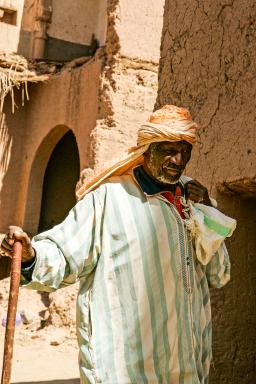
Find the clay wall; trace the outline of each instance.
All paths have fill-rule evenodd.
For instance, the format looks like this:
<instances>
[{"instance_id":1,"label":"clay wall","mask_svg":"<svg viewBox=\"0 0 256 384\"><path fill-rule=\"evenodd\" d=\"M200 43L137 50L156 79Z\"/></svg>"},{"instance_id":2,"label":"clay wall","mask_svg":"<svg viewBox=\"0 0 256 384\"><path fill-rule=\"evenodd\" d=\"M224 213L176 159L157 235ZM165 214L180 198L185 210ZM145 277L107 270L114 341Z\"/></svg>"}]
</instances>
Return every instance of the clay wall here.
<instances>
[{"instance_id":1,"label":"clay wall","mask_svg":"<svg viewBox=\"0 0 256 384\"><path fill-rule=\"evenodd\" d=\"M21 23L23 12L24 0L0 0L0 34L1 38L0 39L0 51L2 50L10 52L17 52L18 49Z\"/></svg>"},{"instance_id":2,"label":"clay wall","mask_svg":"<svg viewBox=\"0 0 256 384\"><path fill-rule=\"evenodd\" d=\"M71 0L52 0L52 14L51 21L47 30L47 37L45 57L52 60L70 60L76 57L91 55L91 51L95 49L92 47L96 44L100 46L104 45L106 30L106 0L79 0L75 2Z\"/></svg>"},{"instance_id":3,"label":"clay wall","mask_svg":"<svg viewBox=\"0 0 256 384\"><path fill-rule=\"evenodd\" d=\"M118 19L116 24L116 28L120 43L120 55L131 58L136 58L143 61L151 61L158 64L159 58L159 51L162 28L163 20L163 13L164 1L160 0L156 1L152 0L137 1L135 0L126 1L128 0L120 0L119 7L117 15Z\"/></svg>"},{"instance_id":4,"label":"clay wall","mask_svg":"<svg viewBox=\"0 0 256 384\"><path fill-rule=\"evenodd\" d=\"M199 134L200 140L193 150L192 159L187 170L187 174L199 180L209 188L213 196L217 197L219 208L225 213L237 219L238 225L233 237L227 242L232 264L232 281L220 291L212 291L213 329L213 347L214 367L211 371L210 383L215 384L252 384L255 380L255 322L256 314L255 307L256 291L255 280L256 260L255 245L256 201L256 137L255 128L256 114L254 104L256 90L255 69L256 1L229 0L207 1L199 2L195 0L178 2L171 0L166 0L164 17L159 74L159 87L156 108L165 104L173 104L188 107L201 127Z\"/></svg>"},{"instance_id":5,"label":"clay wall","mask_svg":"<svg viewBox=\"0 0 256 384\"><path fill-rule=\"evenodd\" d=\"M159 1L157 5L151 0L144 1L144 7L136 10L136 2L129 3L123 0L93 1L79 1L74 8L72 1L39 1L25 0L21 34L23 42L28 42L35 29L35 20L39 5L52 5L52 18L47 31L48 39L53 39L74 44L88 44L93 29L100 43L106 45L95 61L89 65L63 72L59 75L53 76L48 83L29 86L30 101L12 115L10 111L10 101L6 101L5 118L5 137L9 144L9 153L6 149L5 159L10 162L2 172L2 183L0 213L6 206L10 207L1 222L0 231L5 231L10 222L21 225L31 233L36 233L40 211L43 177L51 152L62 136L71 128L76 137L80 156L80 167L91 174L124 155L129 147L136 143L136 133L140 123L144 121L152 110L157 96L157 78L163 7L164 0ZM9 193L10 187L18 197L14 205ZM130 32L136 32L136 40ZM153 25L156 33L151 35Z\"/></svg>"},{"instance_id":6,"label":"clay wall","mask_svg":"<svg viewBox=\"0 0 256 384\"><path fill-rule=\"evenodd\" d=\"M48 30L48 35L57 39L85 45L90 45L93 32L99 41L101 46L104 44L105 39L106 17L105 19L106 5L106 1L94 0L76 0L75 5L73 0L52 0L52 8L53 12L52 16L52 20Z\"/></svg>"},{"instance_id":7,"label":"clay wall","mask_svg":"<svg viewBox=\"0 0 256 384\"><path fill-rule=\"evenodd\" d=\"M47 58L53 60L66 61L74 59L76 57L90 55L90 48L93 34L97 40L99 46L104 45L106 32L106 0L102 1L98 0L77 0L75 3L71 0L0 0L0 9L6 9L8 13L12 10L16 12L15 25L11 25L5 22L6 17L0 20L0 31L1 35L0 50L16 52L30 58L35 58L35 49L34 44L35 35L40 35L40 39L45 39L45 52L44 56L39 58Z\"/></svg>"},{"instance_id":8,"label":"clay wall","mask_svg":"<svg viewBox=\"0 0 256 384\"><path fill-rule=\"evenodd\" d=\"M70 129L75 134L79 152L81 168L88 167L90 162L89 145L89 135L95 124L97 113L99 75L101 67L101 60L96 58L83 66L71 70L66 70L54 77L47 83L32 85L29 89L30 102L26 102L25 107L21 107L12 115L10 101L6 101L5 113L6 135L10 143L8 156L10 165L2 169L2 187L0 197L0 209L1 215L0 232L5 232L10 223L22 226L32 234L36 233L39 220L44 173L51 154L54 148L63 135ZM20 99L16 98L18 105Z\"/></svg>"},{"instance_id":9,"label":"clay wall","mask_svg":"<svg viewBox=\"0 0 256 384\"><path fill-rule=\"evenodd\" d=\"M192 167L194 174L213 189L218 185L236 190L236 185L247 195L252 196L256 194L256 158L255 109L254 102L256 90L256 79L254 75L256 68L255 54L256 50L256 4L254 0L234 0L205 1L199 4L196 0L176 3L170 0L166 2L162 43L162 51L160 65L160 76L159 93L157 105L162 105L168 101L175 104L181 104L188 106L201 127L200 135L201 143L194 152Z\"/></svg>"},{"instance_id":10,"label":"clay wall","mask_svg":"<svg viewBox=\"0 0 256 384\"><path fill-rule=\"evenodd\" d=\"M143 8L140 3L133 1L129 2L122 0L107 0L107 17L108 21L106 34L105 57L105 65L101 74L99 101L99 112L96 126L92 133L91 151L93 159L93 170L97 171L125 155L128 147L135 145L136 141L136 135L139 125L146 119L153 109L157 94L157 84L158 62L160 54L159 48L162 26L163 0L156 3L150 0L143 1ZM90 174L92 169L85 170L85 175ZM154 27L154 33L151 32Z\"/></svg>"},{"instance_id":11,"label":"clay wall","mask_svg":"<svg viewBox=\"0 0 256 384\"><path fill-rule=\"evenodd\" d=\"M35 27L35 19L37 7L36 8L37 2L38 1L30 0L24 0L24 5L22 19L21 26L24 31L33 32Z\"/></svg>"}]
</instances>

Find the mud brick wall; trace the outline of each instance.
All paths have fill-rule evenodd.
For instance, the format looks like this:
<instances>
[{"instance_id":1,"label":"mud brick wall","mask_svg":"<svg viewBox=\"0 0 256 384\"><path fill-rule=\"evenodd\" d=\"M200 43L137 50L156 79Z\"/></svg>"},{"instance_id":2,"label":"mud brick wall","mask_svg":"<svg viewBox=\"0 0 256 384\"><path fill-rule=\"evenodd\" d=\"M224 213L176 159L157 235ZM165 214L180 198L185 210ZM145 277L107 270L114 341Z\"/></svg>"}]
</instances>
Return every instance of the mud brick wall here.
<instances>
[{"instance_id":1,"label":"mud brick wall","mask_svg":"<svg viewBox=\"0 0 256 384\"><path fill-rule=\"evenodd\" d=\"M193 159L193 169L196 176L206 183L213 189L217 185L225 185L236 191L236 184L239 185L239 190L251 196L256 196L256 141L255 124L256 114L255 109L256 87L256 2L252 0L209 0L199 1L195 0L185 1L166 0L162 41L160 67L160 79L157 106L162 105L168 102L189 107L193 115L201 126L201 143L194 152Z\"/></svg>"},{"instance_id":2,"label":"mud brick wall","mask_svg":"<svg viewBox=\"0 0 256 384\"><path fill-rule=\"evenodd\" d=\"M219 208L227 214L237 219L238 225L234 235L227 243L232 263L232 280L224 289L212 291L213 333L213 346L214 366L211 370L210 384L251 384L255 382L256 367L255 362L256 312L255 308L256 298L256 250L255 235L256 213L256 112L255 107L256 85L256 4L254 0L200 0L183 1L166 0L165 6L159 75L159 85L158 96L155 108L170 103L189 108L195 119L200 125L200 142L194 147L192 159L187 170L187 174L197 179L207 186L213 196L217 197Z\"/></svg>"}]
</instances>

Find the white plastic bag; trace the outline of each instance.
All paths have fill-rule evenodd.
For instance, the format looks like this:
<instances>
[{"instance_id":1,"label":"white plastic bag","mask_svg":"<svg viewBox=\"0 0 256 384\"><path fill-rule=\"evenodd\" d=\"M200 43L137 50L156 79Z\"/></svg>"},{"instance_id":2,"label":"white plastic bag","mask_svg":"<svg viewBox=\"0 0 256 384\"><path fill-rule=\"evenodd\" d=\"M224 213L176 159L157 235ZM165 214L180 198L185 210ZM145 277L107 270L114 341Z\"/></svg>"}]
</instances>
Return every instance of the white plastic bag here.
<instances>
[{"instance_id":1,"label":"white plastic bag","mask_svg":"<svg viewBox=\"0 0 256 384\"><path fill-rule=\"evenodd\" d=\"M225 215L215 208L198 203L195 203L189 200L187 203L188 204L189 212L187 219L185 219L185 223L193 238L195 243L196 253L197 258L203 265L207 265L210 261L212 257L219 248L226 237L230 237L235 229L237 221Z\"/></svg>"}]
</instances>

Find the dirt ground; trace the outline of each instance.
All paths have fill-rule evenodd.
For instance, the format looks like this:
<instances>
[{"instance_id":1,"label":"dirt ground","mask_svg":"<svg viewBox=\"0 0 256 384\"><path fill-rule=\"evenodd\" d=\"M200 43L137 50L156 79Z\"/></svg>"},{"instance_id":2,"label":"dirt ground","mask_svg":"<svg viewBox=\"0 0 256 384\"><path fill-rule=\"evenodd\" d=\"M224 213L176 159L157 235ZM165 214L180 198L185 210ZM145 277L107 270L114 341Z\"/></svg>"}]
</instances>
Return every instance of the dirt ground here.
<instances>
[{"instance_id":1,"label":"dirt ground","mask_svg":"<svg viewBox=\"0 0 256 384\"><path fill-rule=\"evenodd\" d=\"M12 375L11 383L37 383L68 384L79 383L78 356L75 327L75 310L77 285L63 289L49 295L44 293L43 294L24 288L20 289L18 308L18 314L21 315L21 321L19 325L17 324L15 330L15 336ZM9 286L9 279L0 281L0 369L2 372L2 365L4 342L5 327L3 325L7 310Z\"/></svg>"}]
</instances>

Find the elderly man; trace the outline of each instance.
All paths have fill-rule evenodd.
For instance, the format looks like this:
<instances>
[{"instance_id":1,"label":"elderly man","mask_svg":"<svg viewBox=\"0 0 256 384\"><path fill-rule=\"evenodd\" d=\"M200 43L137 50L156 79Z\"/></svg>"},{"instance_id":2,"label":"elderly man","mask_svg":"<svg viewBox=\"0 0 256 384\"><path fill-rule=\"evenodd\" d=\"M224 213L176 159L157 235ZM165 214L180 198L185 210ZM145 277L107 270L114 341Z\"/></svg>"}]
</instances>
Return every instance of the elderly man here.
<instances>
[{"instance_id":1,"label":"elderly man","mask_svg":"<svg viewBox=\"0 0 256 384\"><path fill-rule=\"evenodd\" d=\"M107 170L90 182L81 186L78 195L80 200L62 223L30 240L26 233L16 227L11 227L0 248L10 257L14 237L23 241L22 283L33 289L52 291L80 280L80 287L77 302L77 333L80 350L79 358L82 383L135 384L139 383L188 384L208 383L209 370L211 359L211 317L209 287L222 287L230 280L230 262L224 243L203 264L197 254L194 236L186 224L190 215L188 201L211 207L211 202L207 190L200 183L182 175L183 171L191 156L192 147L196 140L197 126L186 109L168 105L153 113L147 123L140 128L138 135L138 144L127 157Z\"/></svg>"}]
</instances>

